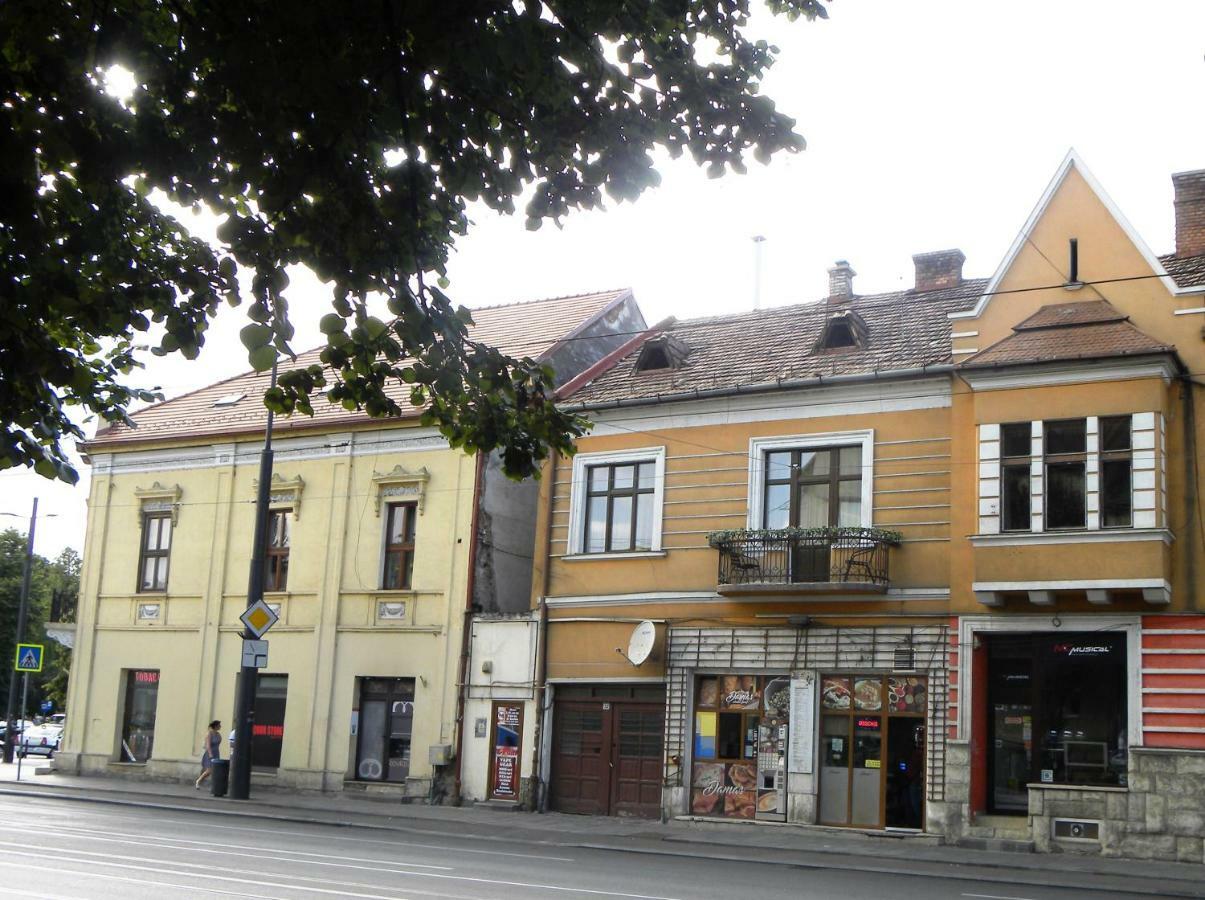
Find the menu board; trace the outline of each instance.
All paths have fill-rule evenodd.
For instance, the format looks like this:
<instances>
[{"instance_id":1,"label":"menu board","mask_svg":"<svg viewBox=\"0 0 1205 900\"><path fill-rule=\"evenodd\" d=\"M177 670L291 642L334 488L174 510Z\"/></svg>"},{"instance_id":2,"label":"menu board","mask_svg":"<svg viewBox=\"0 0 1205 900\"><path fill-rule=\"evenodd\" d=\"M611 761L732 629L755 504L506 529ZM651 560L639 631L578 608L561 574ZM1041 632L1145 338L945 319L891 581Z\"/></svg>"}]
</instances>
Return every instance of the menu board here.
<instances>
[{"instance_id":1,"label":"menu board","mask_svg":"<svg viewBox=\"0 0 1205 900\"><path fill-rule=\"evenodd\" d=\"M495 702L493 704L493 729L490 795L491 799L517 800L519 796L519 784L521 767L519 758L524 710L521 702Z\"/></svg>"},{"instance_id":2,"label":"menu board","mask_svg":"<svg viewBox=\"0 0 1205 900\"><path fill-rule=\"evenodd\" d=\"M813 711L815 706L816 684L816 675L811 672L806 672L792 678L790 684L789 768L790 772L810 774L813 770Z\"/></svg>"}]
</instances>

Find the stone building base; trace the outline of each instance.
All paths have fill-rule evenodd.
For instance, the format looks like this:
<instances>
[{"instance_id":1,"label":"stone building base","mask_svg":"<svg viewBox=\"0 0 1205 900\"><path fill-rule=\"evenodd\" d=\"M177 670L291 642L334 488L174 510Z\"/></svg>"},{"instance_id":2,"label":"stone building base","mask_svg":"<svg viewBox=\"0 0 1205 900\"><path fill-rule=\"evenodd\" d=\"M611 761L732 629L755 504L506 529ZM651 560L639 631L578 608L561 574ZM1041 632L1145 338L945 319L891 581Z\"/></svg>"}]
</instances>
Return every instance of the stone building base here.
<instances>
[{"instance_id":1,"label":"stone building base","mask_svg":"<svg viewBox=\"0 0 1205 900\"><path fill-rule=\"evenodd\" d=\"M972 845L986 841L1029 841L1037 852L1094 854L1102 856L1205 863L1205 751L1143 748L1132 748L1129 753L1127 786L1114 788L1071 785L1030 785L1028 816L1001 816L971 815L969 809L970 756L968 743L951 741L947 746L946 802L929 805L927 830L941 834L950 842ZM1056 819L1098 824L1100 838L1092 841L1055 836Z\"/></svg>"}]
</instances>

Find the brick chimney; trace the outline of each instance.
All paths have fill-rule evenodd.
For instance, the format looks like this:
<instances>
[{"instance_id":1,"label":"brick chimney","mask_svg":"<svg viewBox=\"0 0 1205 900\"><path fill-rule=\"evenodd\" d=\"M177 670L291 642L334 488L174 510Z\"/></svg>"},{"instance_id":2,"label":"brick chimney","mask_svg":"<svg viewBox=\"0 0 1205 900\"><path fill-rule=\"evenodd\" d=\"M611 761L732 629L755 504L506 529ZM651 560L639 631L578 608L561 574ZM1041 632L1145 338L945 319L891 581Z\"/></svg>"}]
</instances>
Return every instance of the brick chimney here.
<instances>
[{"instance_id":1,"label":"brick chimney","mask_svg":"<svg viewBox=\"0 0 1205 900\"><path fill-rule=\"evenodd\" d=\"M1173 174L1175 221L1175 235L1176 255L1182 257L1193 256L1205 253L1205 169Z\"/></svg>"},{"instance_id":2,"label":"brick chimney","mask_svg":"<svg viewBox=\"0 0 1205 900\"><path fill-rule=\"evenodd\" d=\"M845 260L837 260L832 268L828 268L829 284L828 302L833 303L839 303L851 299L853 295L852 281L856 273L852 268L849 262Z\"/></svg>"},{"instance_id":3,"label":"brick chimney","mask_svg":"<svg viewBox=\"0 0 1205 900\"><path fill-rule=\"evenodd\" d=\"M962 268L966 257L958 248L912 255L915 268L915 291L929 291L960 286L962 282Z\"/></svg>"}]
</instances>

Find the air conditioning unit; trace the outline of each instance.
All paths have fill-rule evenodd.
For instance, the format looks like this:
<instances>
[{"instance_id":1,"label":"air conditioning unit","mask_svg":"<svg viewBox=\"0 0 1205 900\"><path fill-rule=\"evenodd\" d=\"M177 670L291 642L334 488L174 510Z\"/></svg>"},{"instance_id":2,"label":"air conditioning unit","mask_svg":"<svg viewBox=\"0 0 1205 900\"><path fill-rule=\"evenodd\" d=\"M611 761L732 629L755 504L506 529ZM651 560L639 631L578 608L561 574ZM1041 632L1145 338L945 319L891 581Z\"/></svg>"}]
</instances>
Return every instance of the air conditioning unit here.
<instances>
[{"instance_id":1,"label":"air conditioning unit","mask_svg":"<svg viewBox=\"0 0 1205 900\"><path fill-rule=\"evenodd\" d=\"M899 646L894 649L893 654L893 671L915 671L915 656L913 647L909 646Z\"/></svg>"},{"instance_id":2,"label":"air conditioning unit","mask_svg":"<svg viewBox=\"0 0 1205 900\"><path fill-rule=\"evenodd\" d=\"M1089 820L1054 819L1052 823L1052 837L1057 840L1069 841L1100 842L1100 821Z\"/></svg>"}]
</instances>

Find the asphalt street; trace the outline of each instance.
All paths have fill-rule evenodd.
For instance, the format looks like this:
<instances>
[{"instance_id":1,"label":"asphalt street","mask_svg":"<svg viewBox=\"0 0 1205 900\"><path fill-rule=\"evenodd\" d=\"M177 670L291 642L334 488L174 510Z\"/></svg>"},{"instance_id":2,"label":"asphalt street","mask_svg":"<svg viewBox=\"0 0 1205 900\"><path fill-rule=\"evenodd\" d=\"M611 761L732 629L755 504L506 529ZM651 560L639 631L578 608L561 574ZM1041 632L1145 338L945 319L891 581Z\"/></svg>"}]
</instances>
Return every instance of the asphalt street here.
<instances>
[{"instance_id":1,"label":"asphalt street","mask_svg":"<svg viewBox=\"0 0 1205 900\"><path fill-rule=\"evenodd\" d=\"M439 832L386 832L365 828L299 824L249 818L235 820L211 813L115 807L63 800L6 796L0 804L0 895L78 900L228 896L283 899L331 897L400 900L404 898L548 898L554 900L722 900L775 897L866 900L1061 900L1135 897L1131 893L977 881L969 868L967 878L865 871L867 859L827 860L823 866L709 859L705 857L582 848L509 841L504 833L492 840Z\"/></svg>"}]
</instances>

